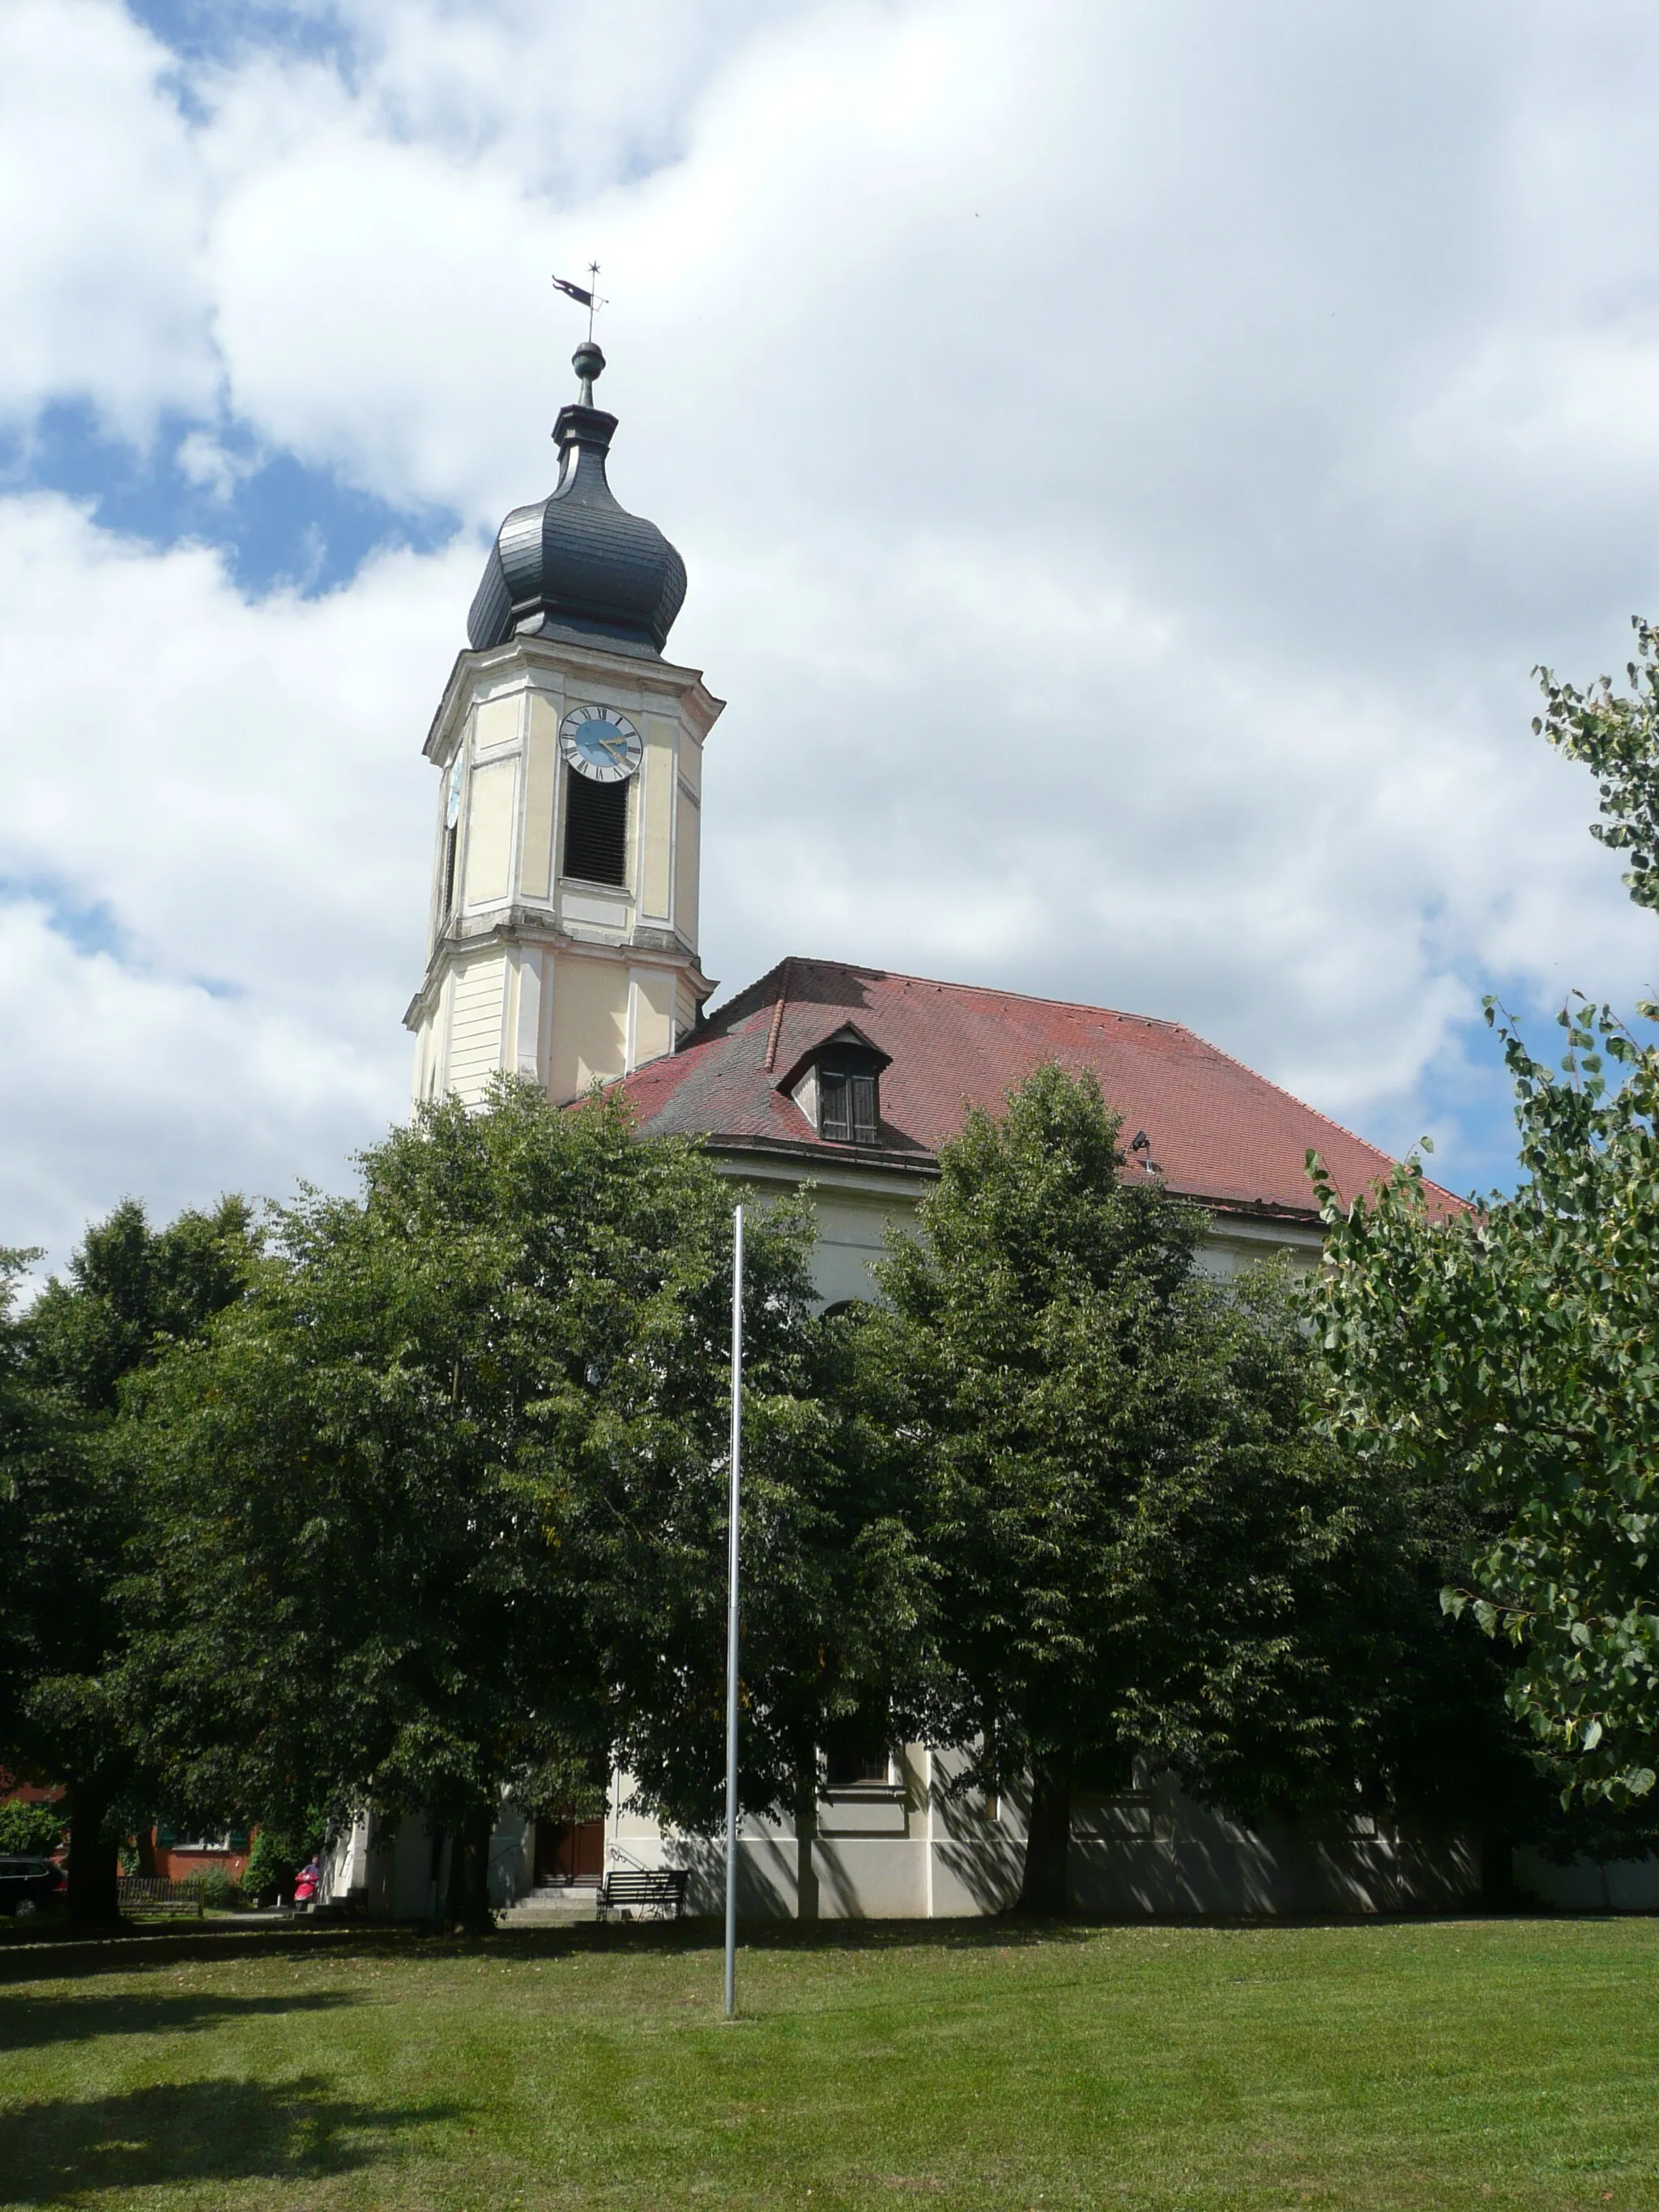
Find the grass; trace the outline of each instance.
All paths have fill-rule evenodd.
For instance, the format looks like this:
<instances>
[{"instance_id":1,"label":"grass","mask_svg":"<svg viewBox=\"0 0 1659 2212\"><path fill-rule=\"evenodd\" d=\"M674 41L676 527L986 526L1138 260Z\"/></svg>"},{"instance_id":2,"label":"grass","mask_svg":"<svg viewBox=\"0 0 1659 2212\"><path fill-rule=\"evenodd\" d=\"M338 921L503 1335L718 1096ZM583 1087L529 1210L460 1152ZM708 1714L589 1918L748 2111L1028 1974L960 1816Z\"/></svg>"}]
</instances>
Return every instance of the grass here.
<instances>
[{"instance_id":1,"label":"grass","mask_svg":"<svg viewBox=\"0 0 1659 2212\"><path fill-rule=\"evenodd\" d=\"M739 1959L740 2022L720 2022L718 1940L703 1929L594 1931L459 1945L394 1934L195 1935L0 1949L0 2205L301 2212L306 2208L605 2208L611 2212L709 2207L891 2208L910 2198L977 2208L1345 2208L1659 2206L1659 1923L1643 1920L1513 1920L1261 1928L860 1928L746 1947Z\"/></svg>"}]
</instances>

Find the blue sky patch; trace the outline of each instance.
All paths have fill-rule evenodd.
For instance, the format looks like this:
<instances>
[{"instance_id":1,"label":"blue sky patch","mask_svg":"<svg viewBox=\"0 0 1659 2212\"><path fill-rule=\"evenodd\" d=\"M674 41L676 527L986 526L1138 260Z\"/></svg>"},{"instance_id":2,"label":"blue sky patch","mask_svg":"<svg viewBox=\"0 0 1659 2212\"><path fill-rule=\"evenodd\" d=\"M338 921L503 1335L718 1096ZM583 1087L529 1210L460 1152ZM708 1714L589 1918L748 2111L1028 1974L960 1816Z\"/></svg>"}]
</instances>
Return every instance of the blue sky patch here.
<instances>
[{"instance_id":1,"label":"blue sky patch","mask_svg":"<svg viewBox=\"0 0 1659 2212\"><path fill-rule=\"evenodd\" d=\"M106 901L82 901L65 884L48 877L16 878L0 875L0 903L33 903L44 908L48 927L84 956L106 953L123 966L133 966L131 936Z\"/></svg>"},{"instance_id":2,"label":"blue sky patch","mask_svg":"<svg viewBox=\"0 0 1659 2212\"><path fill-rule=\"evenodd\" d=\"M429 552L446 542L460 526L459 516L442 508L401 509L288 453L262 448L244 425L210 425L176 415L165 417L148 453L104 433L86 403L64 400L46 408L29 432L0 435L0 488L9 490L48 489L90 501L98 525L162 549L190 541L222 549L238 586L252 598L284 586L318 596L349 581L371 554L391 544Z\"/></svg>"},{"instance_id":3,"label":"blue sky patch","mask_svg":"<svg viewBox=\"0 0 1659 2212\"><path fill-rule=\"evenodd\" d=\"M334 8L325 4L289 4L289 0L125 0L130 15L186 62L225 62L249 46L279 46L288 53L331 60L344 72L353 48L350 35Z\"/></svg>"}]
</instances>

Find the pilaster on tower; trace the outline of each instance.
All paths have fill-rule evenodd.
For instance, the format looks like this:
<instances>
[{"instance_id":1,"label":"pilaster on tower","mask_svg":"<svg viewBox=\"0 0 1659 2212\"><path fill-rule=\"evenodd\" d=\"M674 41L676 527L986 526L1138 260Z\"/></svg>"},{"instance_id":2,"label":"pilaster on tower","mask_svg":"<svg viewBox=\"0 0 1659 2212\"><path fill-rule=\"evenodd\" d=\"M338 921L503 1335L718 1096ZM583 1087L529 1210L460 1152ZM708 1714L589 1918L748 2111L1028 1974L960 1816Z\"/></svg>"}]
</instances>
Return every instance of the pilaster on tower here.
<instances>
[{"instance_id":1,"label":"pilaster on tower","mask_svg":"<svg viewBox=\"0 0 1659 2212\"><path fill-rule=\"evenodd\" d=\"M479 1100L496 1071L516 1072L563 1101L673 1049L713 988L697 962L702 745L721 708L696 672L664 660L661 651L686 587L681 558L654 526L624 513L609 489L605 460L617 420L587 402L604 356L589 343L574 358L585 397L558 416L561 477L549 498L509 514L501 527L469 618L470 648L459 654L424 749L441 772L426 976L404 1018L416 1035L415 1097Z\"/></svg>"}]
</instances>

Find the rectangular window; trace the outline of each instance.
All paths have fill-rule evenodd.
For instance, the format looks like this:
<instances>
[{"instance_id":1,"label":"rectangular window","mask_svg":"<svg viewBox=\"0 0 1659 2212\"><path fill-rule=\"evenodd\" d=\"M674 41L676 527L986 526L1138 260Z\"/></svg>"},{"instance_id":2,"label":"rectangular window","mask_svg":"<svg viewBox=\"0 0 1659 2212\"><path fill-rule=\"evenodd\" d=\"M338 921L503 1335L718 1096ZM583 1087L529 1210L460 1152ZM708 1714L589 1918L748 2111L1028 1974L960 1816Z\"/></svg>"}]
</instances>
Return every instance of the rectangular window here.
<instances>
[{"instance_id":1,"label":"rectangular window","mask_svg":"<svg viewBox=\"0 0 1659 2212\"><path fill-rule=\"evenodd\" d=\"M820 1133L826 1140L873 1145L878 1141L877 1079L873 1075L819 1069Z\"/></svg>"},{"instance_id":2,"label":"rectangular window","mask_svg":"<svg viewBox=\"0 0 1659 2212\"><path fill-rule=\"evenodd\" d=\"M887 1747L872 1738L848 1735L833 1742L826 1750L824 1786L830 1790L890 1786L891 1760Z\"/></svg>"},{"instance_id":3,"label":"rectangular window","mask_svg":"<svg viewBox=\"0 0 1659 2212\"><path fill-rule=\"evenodd\" d=\"M440 925L446 924L453 910L459 837L457 828L451 826L445 830L442 869L442 884Z\"/></svg>"},{"instance_id":4,"label":"rectangular window","mask_svg":"<svg viewBox=\"0 0 1659 2212\"><path fill-rule=\"evenodd\" d=\"M629 780L603 784L567 769L562 873L593 883L622 885L627 882L627 842Z\"/></svg>"}]
</instances>

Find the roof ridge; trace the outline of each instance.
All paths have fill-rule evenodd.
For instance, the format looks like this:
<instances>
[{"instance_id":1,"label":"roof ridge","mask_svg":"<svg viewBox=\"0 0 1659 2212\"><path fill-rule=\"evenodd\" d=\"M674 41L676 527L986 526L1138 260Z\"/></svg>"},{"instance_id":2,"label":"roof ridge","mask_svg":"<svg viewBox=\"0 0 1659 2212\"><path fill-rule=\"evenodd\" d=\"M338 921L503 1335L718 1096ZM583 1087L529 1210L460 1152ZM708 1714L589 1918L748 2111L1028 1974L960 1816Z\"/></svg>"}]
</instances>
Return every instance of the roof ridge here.
<instances>
[{"instance_id":1,"label":"roof ridge","mask_svg":"<svg viewBox=\"0 0 1659 2212\"><path fill-rule=\"evenodd\" d=\"M786 956L781 964L780 984L770 1026L763 1060L763 1071L769 1074L774 1072L780 1031L787 1000L791 967L793 956Z\"/></svg>"},{"instance_id":2,"label":"roof ridge","mask_svg":"<svg viewBox=\"0 0 1659 2212\"><path fill-rule=\"evenodd\" d=\"M1017 1000L1028 1004L1062 1007L1084 1014L1101 1014L1196 1036L1186 1025L1170 1018L1139 1014L1125 1010L996 987L909 974L864 963L823 959L808 956L789 956L786 964L811 965L851 974L870 974L885 981L924 984L931 988L969 995Z\"/></svg>"},{"instance_id":3,"label":"roof ridge","mask_svg":"<svg viewBox=\"0 0 1659 2212\"><path fill-rule=\"evenodd\" d=\"M788 963L787 956L708 1014L704 1016L678 1041L672 1058L690 1048L712 1041L714 1036L726 1033L727 1024L746 1018L758 1007L767 1004L766 988Z\"/></svg>"}]
</instances>

